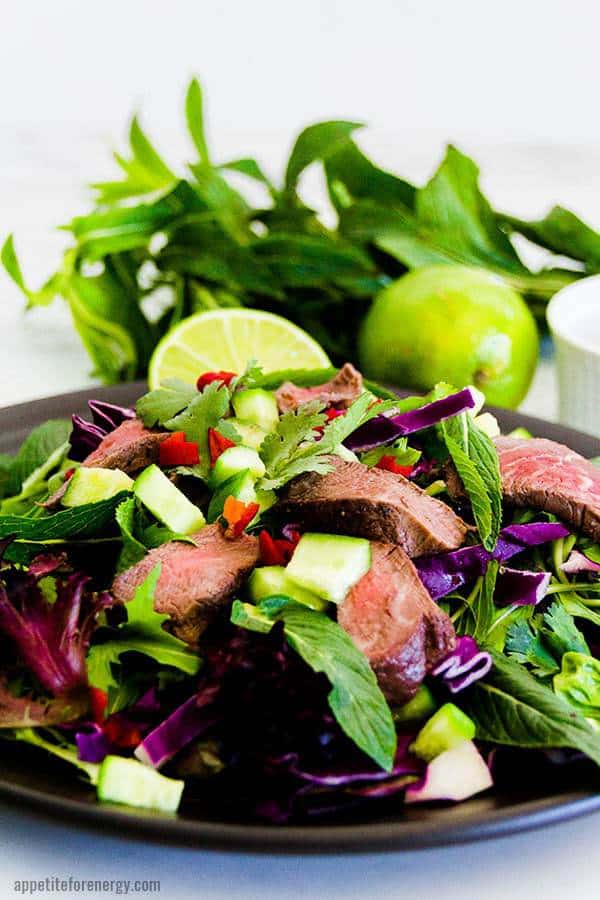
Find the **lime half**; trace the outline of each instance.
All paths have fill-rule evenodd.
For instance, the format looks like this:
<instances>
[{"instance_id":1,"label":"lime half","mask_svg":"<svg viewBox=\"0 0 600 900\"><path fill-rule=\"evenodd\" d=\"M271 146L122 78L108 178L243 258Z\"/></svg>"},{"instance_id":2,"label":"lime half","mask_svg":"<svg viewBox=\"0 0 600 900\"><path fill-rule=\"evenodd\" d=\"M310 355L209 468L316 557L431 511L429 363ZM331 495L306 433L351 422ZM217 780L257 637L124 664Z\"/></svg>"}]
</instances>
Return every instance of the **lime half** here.
<instances>
[{"instance_id":1,"label":"lime half","mask_svg":"<svg viewBox=\"0 0 600 900\"><path fill-rule=\"evenodd\" d=\"M265 372L294 368L318 368L330 366L330 361L322 347L306 332L288 320L272 313L247 308L229 308L202 312L185 319L174 328L159 342L150 360L148 377L150 388L155 389L168 378L177 378L193 384L203 372L222 370L242 373L251 359L257 360Z\"/></svg>"}]
</instances>

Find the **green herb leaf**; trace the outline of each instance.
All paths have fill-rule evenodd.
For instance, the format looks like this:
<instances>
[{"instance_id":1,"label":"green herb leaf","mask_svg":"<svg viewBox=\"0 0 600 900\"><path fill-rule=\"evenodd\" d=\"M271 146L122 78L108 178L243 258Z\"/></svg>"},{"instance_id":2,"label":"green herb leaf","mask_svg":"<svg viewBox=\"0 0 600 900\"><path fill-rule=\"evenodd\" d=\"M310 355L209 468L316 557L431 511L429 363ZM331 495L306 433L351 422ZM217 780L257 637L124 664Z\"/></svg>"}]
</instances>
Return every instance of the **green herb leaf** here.
<instances>
[{"instance_id":1,"label":"green herb leaf","mask_svg":"<svg viewBox=\"0 0 600 900\"><path fill-rule=\"evenodd\" d=\"M194 675L200 668L200 659L188 647L185 643L164 630L162 626L169 617L165 614L160 614L155 611L153 605L155 588L160 574L160 562L136 590L134 597L125 607L127 614L127 622L112 630L115 636L101 643L93 644L90 648L87 658L88 679L92 685L107 691L111 687L116 687L118 683L114 669L118 664L122 655L133 651L144 654L159 664L173 667L189 675Z\"/></svg>"},{"instance_id":2,"label":"green herb leaf","mask_svg":"<svg viewBox=\"0 0 600 900\"><path fill-rule=\"evenodd\" d=\"M573 709L567 702L541 683L517 662L492 651L494 666L488 676L471 687L464 697L462 708L476 722L478 739L494 743L531 748L548 748L565 747L582 751L600 766L600 734L592 730L584 718Z\"/></svg>"},{"instance_id":3,"label":"green herb leaf","mask_svg":"<svg viewBox=\"0 0 600 900\"><path fill-rule=\"evenodd\" d=\"M201 393L196 392L195 397L183 411L164 423L165 427L173 431L184 431L187 441L194 441L198 446L200 459L199 466L202 473L207 476L210 470L210 456L208 442L208 432L209 428L217 429L222 418L228 413L230 405L230 393L226 386L219 382L212 382L206 386Z\"/></svg>"},{"instance_id":4,"label":"green herb leaf","mask_svg":"<svg viewBox=\"0 0 600 900\"><path fill-rule=\"evenodd\" d=\"M311 610L285 598L280 598L285 603L278 603L272 615L267 614L268 607L261 603L256 611L247 609L250 605L236 602L232 611L232 621L244 627L265 631L269 619L283 622L285 639L314 671L326 674L333 687L327 699L337 722L352 741L386 771L392 770L396 746L396 733L390 709L378 685L374 674L366 658L340 626L325 615Z\"/></svg>"},{"instance_id":5,"label":"green herb leaf","mask_svg":"<svg viewBox=\"0 0 600 900\"><path fill-rule=\"evenodd\" d=\"M185 105L185 113L188 130L198 153L201 162L205 164L210 164L209 153L204 130L204 119L202 90L198 81L195 77L190 83L187 91Z\"/></svg>"},{"instance_id":6,"label":"green herb leaf","mask_svg":"<svg viewBox=\"0 0 600 900\"><path fill-rule=\"evenodd\" d=\"M145 426L151 428L159 425L163 425L183 410L199 395L195 386L187 384L179 379L167 379L160 388L146 394L139 399L136 404L136 414L143 422Z\"/></svg>"},{"instance_id":7,"label":"green herb leaf","mask_svg":"<svg viewBox=\"0 0 600 900\"><path fill-rule=\"evenodd\" d=\"M114 522L116 508L127 496L127 492L121 492L111 498L93 503L83 505L38 518L25 516L5 515L0 516L0 539L12 536L15 540L10 544L5 553L5 559L17 562L28 562L34 554L41 553L45 546L58 545L69 542L78 543L96 539Z\"/></svg>"},{"instance_id":8,"label":"green herb leaf","mask_svg":"<svg viewBox=\"0 0 600 900\"><path fill-rule=\"evenodd\" d=\"M296 140L288 161L285 178L285 187L287 191L293 190L301 173L313 162L317 160L324 160L347 143L351 134L363 125L359 123L344 121L330 121L309 126L302 131Z\"/></svg>"},{"instance_id":9,"label":"green herb leaf","mask_svg":"<svg viewBox=\"0 0 600 900\"><path fill-rule=\"evenodd\" d=\"M545 639L559 661L566 652L576 652L589 655L590 650L584 637L576 626L572 616L567 612L561 603L557 601L552 604L544 615L543 620L545 626L542 630Z\"/></svg>"},{"instance_id":10,"label":"green herb leaf","mask_svg":"<svg viewBox=\"0 0 600 900\"><path fill-rule=\"evenodd\" d=\"M530 622L520 620L511 624L508 629L505 649L508 655L523 665L528 664L532 666L533 673L539 677L547 677L558 671L559 667L555 658L545 645L541 636L532 626Z\"/></svg>"},{"instance_id":11,"label":"green herb leaf","mask_svg":"<svg viewBox=\"0 0 600 900\"><path fill-rule=\"evenodd\" d=\"M147 547L135 535L136 502L134 497L129 497L118 506L115 512L115 518L121 532L122 548L116 567L116 573L120 573L131 567L144 558L147 552Z\"/></svg>"},{"instance_id":12,"label":"green herb leaf","mask_svg":"<svg viewBox=\"0 0 600 900\"><path fill-rule=\"evenodd\" d=\"M481 588L472 609L475 622L473 637L478 643L483 644L493 623L495 611L494 600L494 592L499 569L499 565L497 561L491 560L488 565L485 574L482 579Z\"/></svg>"}]
</instances>

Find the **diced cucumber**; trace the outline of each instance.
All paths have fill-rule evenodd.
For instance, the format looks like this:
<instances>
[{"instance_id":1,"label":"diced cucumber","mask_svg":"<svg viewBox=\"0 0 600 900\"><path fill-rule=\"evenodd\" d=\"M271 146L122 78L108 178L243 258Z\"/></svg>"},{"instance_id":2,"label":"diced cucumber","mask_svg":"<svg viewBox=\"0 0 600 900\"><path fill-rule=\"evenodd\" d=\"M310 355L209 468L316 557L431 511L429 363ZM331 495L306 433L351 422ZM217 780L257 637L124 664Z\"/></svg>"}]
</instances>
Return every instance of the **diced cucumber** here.
<instances>
[{"instance_id":1,"label":"diced cucumber","mask_svg":"<svg viewBox=\"0 0 600 900\"><path fill-rule=\"evenodd\" d=\"M232 417L226 420L233 426L240 437L243 446L258 450L267 434L267 432L258 425L242 421L236 418Z\"/></svg>"},{"instance_id":2,"label":"diced cucumber","mask_svg":"<svg viewBox=\"0 0 600 900\"><path fill-rule=\"evenodd\" d=\"M371 550L370 543L367 539L325 534L307 533L302 536L286 569L288 576L299 585L334 603L341 603L348 592L371 567Z\"/></svg>"},{"instance_id":3,"label":"diced cucumber","mask_svg":"<svg viewBox=\"0 0 600 900\"><path fill-rule=\"evenodd\" d=\"M430 717L435 711L437 705L431 691L425 685L421 685L414 697L402 706L393 710L393 717L395 722L417 721Z\"/></svg>"},{"instance_id":4,"label":"diced cucumber","mask_svg":"<svg viewBox=\"0 0 600 900\"><path fill-rule=\"evenodd\" d=\"M228 496L232 496L236 499L246 503L257 502L256 492L254 486L254 480L248 469L246 469L233 475L219 485L211 498L207 513L207 521L212 524L222 515L225 502Z\"/></svg>"},{"instance_id":5,"label":"diced cucumber","mask_svg":"<svg viewBox=\"0 0 600 900\"><path fill-rule=\"evenodd\" d=\"M184 781L169 778L136 760L118 756L108 755L100 765L97 787L98 798L104 801L157 810L168 813L177 812L184 787Z\"/></svg>"},{"instance_id":6,"label":"diced cucumber","mask_svg":"<svg viewBox=\"0 0 600 900\"><path fill-rule=\"evenodd\" d=\"M213 468L211 480L214 485L220 484L232 476L244 470L249 470L255 480L265 475L265 466L256 450L239 445L227 449L218 457Z\"/></svg>"},{"instance_id":7,"label":"diced cucumber","mask_svg":"<svg viewBox=\"0 0 600 900\"><path fill-rule=\"evenodd\" d=\"M257 603L270 596L281 595L290 597L298 602L321 612L327 608L327 601L294 583L288 576L284 567L278 566L265 566L254 569L248 583L249 594L253 602Z\"/></svg>"},{"instance_id":8,"label":"diced cucumber","mask_svg":"<svg viewBox=\"0 0 600 900\"><path fill-rule=\"evenodd\" d=\"M161 522L173 531L179 534L187 534L195 532L205 525L205 519L200 509L191 502L169 479L157 465L151 465L140 474L134 483L133 488L134 493L143 504Z\"/></svg>"},{"instance_id":9,"label":"diced cucumber","mask_svg":"<svg viewBox=\"0 0 600 900\"><path fill-rule=\"evenodd\" d=\"M476 730L475 723L453 703L446 703L427 721L412 744L410 749L419 757L429 762L442 753L452 748L465 740L470 741L475 737Z\"/></svg>"},{"instance_id":10,"label":"diced cucumber","mask_svg":"<svg viewBox=\"0 0 600 900\"><path fill-rule=\"evenodd\" d=\"M110 498L122 491L132 489L134 482L127 474L117 469L81 467L74 472L69 481L67 488L62 498L62 505L66 507L74 507Z\"/></svg>"},{"instance_id":11,"label":"diced cucumber","mask_svg":"<svg viewBox=\"0 0 600 900\"><path fill-rule=\"evenodd\" d=\"M258 388L241 390L233 395L232 404L236 415L240 420L257 425L268 432L273 430L279 421L279 413L276 398L273 392Z\"/></svg>"},{"instance_id":12,"label":"diced cucumber","mask_svg":"<svg viewBox=\"0 0 600 900\"><path fill-rule=\"evenodd\" d=\"M259 505L259 512L262 513L274 506L278 499L275 491L271 490L257 490L255 493L255 500Z\"/></svg>"},{"instance_id":13,"label":"diced cucumber","mask_svg":"<svg viewBox=\"0 0 600 900\"><path fill-rule=\"evenodd\" d=\"M350 450L342 444L338 444L332 452L343 460L353 462L359 462L358 458L354 452Z\"/></svg>"}]
</instances>

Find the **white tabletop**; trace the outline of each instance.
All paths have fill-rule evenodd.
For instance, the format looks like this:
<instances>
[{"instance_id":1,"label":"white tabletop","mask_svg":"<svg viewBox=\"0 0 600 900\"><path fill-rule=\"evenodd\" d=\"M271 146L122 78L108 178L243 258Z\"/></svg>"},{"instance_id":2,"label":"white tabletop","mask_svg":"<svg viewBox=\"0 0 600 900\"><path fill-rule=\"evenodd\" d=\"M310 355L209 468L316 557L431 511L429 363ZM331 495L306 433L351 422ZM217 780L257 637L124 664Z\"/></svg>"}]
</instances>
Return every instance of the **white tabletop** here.
<instances>
[{"instance_id":1,"label":"white tabletop","mask_svg":"<svg viewBox=\"0 0 600 900\"><path fill-rule=\"evenodd\" d=\"M94 879L160 879L163 895L172 898L244 898L341 898L404 897L443 900L499 900L503 898L593 898L599 894L598 857L600 815L543 830L475 845L419 852L340 858L275 858L158 847L95 834L72 825L37 818L29 812L0 804L0 896L23 896L12 889L16 879L43 879L55 876ZM82 208L83 194L79 185L90 173L103 174L107 142L94 133L73 143L63 132L58 144L52 134L31 131L0 133L0 235L15 229L18 246L24 251L27 274L35 285L49 272L62 241L48 230ZM93 384L89 363L70 325L67 311L60 304L23 315L21 298L11 284L0 275L0 345L1 353L0 406ZM598 177L598 150L591 147L588 155L567 148L481 147L467 147L484 163L489 189L504 207L525 214L542 212L549 200L560 199L598 224L600 220L599 192L588 189ZM552 366L547 363L541 367L523 409L550 419L556 414ZM419 179L431 165L438 149L404 148L405 171ZM384 162L389 146L382 142L380 156ZM60 892L64 898L81 897L82 893ZM232 135L231 148L235 152L239 143ZM105 896L92 890L86 896Z\"/></svg>"}]
</instances>

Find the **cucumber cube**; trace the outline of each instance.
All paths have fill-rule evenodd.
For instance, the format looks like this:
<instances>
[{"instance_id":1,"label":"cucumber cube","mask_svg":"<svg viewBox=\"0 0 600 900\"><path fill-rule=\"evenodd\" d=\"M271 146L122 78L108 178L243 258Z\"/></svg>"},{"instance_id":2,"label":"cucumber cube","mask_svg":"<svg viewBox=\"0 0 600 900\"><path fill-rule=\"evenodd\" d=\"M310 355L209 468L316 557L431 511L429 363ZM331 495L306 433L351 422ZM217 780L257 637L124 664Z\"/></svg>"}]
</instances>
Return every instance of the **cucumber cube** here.
<instances>
[{"instance_id":1,"label":"cucumber cube","mask_svg":"<svg viewBox=\"0 0 600 900\"><path fill-rule=\"evenodd\" d=\"M220 484L232 476L244 470L248 470L255 480L265 475L265 466L256 450L239 445L226 449L218 458L213 468L211 479L213 485Z\"/></svg>"},{"instance_id":2,"label":"cucumber cube","mask_svg":"<svg viewBox=\"0 0 600 900\"><path fill-rule=\"evenodd\" d=\"M181 534L190 534L200 529L206 524L205 519L200 509L196 506L174 485L158 466L152 464L140 474L134 483L133 488L134 493L146 508L172 531Z\"/></svg>"},{"instance_id":3,"label":"cucumber cube","mask_svg":"<svg viewBox=\"0 0 600 900\"><path fill-rule=\"evenodd\" d=\"M393 717L395 722L418 721L429 717L436 711L436 703L432 693L425 685L421 685L415 696L402 706L393 710Z\"/></svg>"},{"instance_id":4,"label":"cucumber cube","mask_svg":"<svg viewBox=\"0 0 600 900\"><path fill-rule=\"evenodd\" d=\"M100 765L97 787L98 798L102 801L117 803L157 810L168 813L177 811L184 787L184 781L169 778L136 760L118 756L108 755Z\"/></svg>"},{"instance_id":5,"label":"cucumber cube","mask_svg":"<svg viewBox=\"0 0 600 900\"><path fill-rule=\"evenodd\" d=\"M475 737L476 730L475 723L453 703L446 703L427 721L417 736L410 748L414 754L429 762L442 753L454 747L465 740L470 741Z\"/></svg>"},{"instance_id":6,"label":"cucumber cube","mask_svg":"<svg viewBox=\"0 0 600 900\"><path fill-rule=\"evenodd\" d=\"M370 543L367 539L325 534L307 533L302 536L286 569L287 575L293 582L327 600L336 603L341 603L349 591L371 567L371 550Z\"/></svg>"},{"instance_id":7,"label":"cucumber cube","mask_svg":"<svg viewBox=\"0 0 600 900\"><path fill-rule=\"evenodd\" d=\"M241 420L258 426L268 432L274 430L279 420L279 413L276 399L274 393L260 388L241 390L233 395L232 403L236 416Z\"/></svg>"},{"instance_id":8,"label":"cucumber cube","mask_svg":"<svg viewBox=\"0 0 600 900\"><path fill-rule=\"evenodd\" d=\"M81 467L74 472L69 481L67 488L62 498L62 505L66 507L74 507L107 499L125 490L130 491L135 483L128 475L120 470L116 469Z\"/></svg>"},{"instance_id":9,"label":"cucumber cube","mask_svg":"<svg viewBox=\"0 0 600 900\"><path fill-rule=\"evenodd\" d=\"M267 434L267 432L259 426L251 423L245 422L233 417L227 420L234 428L240 437L242 446L248 447L253 449L258 450Z\"/></svg>"},{"instance_id":10,"label":"cucumber cube","mask_svg":"<svg viewBox=\"0 0 600 900\"><path fill-rule=\"evenodd\" d=\"M294 583L288 576L284 567L278 566L265 566L254 569L248 582L248 588L251 599L255 604L266 598L277 595L287 596L298 602L318 611L324 611L327 607L327 601Z\"/></svg>"}]
</instances>

